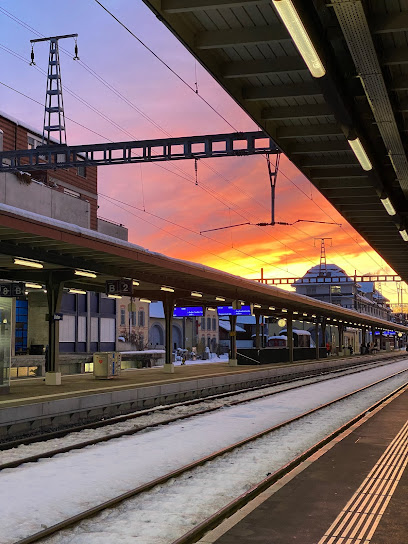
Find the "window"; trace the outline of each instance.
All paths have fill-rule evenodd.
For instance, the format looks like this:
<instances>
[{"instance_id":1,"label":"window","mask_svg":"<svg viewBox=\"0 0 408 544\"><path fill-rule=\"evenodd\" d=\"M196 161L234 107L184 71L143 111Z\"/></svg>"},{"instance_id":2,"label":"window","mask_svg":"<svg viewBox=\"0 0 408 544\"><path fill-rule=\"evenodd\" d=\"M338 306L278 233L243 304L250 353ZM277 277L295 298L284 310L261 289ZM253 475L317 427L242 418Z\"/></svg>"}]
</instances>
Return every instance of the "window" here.
<instances>
[{"instance_id":1,"label":"window","mask_svg":"<svg viewBox=\"0 0 408 544\"><path fill-rule=\"evenodd\" d=\"M207 330L209 330L210 332L211 328L211 318L209 317L207 317Z\"/></svg>"},{"instance_id":2,"label":"window","mask_svg":"<svg viewBox=\"0 0 408 544\"><path fill-rule=\"evenodd\" d=\"M126 308L122 307L120 309L120 324L121 326L125 326L125 309Z\"/></svg>"},{"instance_id":3,"label":"window","mask_svg":"<svg viewBox=\"0 0 408 544\"><path fill-rule=\"evenodd\" d=\"M139 325L140 327L144 327L145 325L145 314L144 310L140 310L139 313Z\"/></svg>"},{"instance_id":4,"label":"window","mask_svg":"<svg viewBox=\"0 0 408 544\"><path fill-rule=\"evenodd\" d=\"M216 318L212 318L212 330L215 331L216 329Z\"/></svg>"},{"instance_id":5,"label":"window","mask_svg":"<svg viewBox=\"0 0 408 544\"><path fill-rule=\"evenodd\" d=\"M100 338L101 342L115 342L115 318L100 318Z\"/></svg>"},{"instance_id":6,"label":"window","mask_svg":"<svg viewBox=\"0 0 408 544\"><path fill-rule=\"evenodd\" d=\"M306 289L306 294L309 295L316 294L316 286L308 286Z\"/></svg>"},{"instance_id":7,"label":"window","mask_svg":"<svg viewBox=\"0 0 408 544\"><path fill-rule=\"evenodd\" d=\"M205 330L205 319L203 316L201 319L201 329L204 330Z\"/></svg>"},{"instance_id":8,"label":"window","mask_svg":"<svg viewBox=\"0 0 408 544\"><path fill-rule=\"evenodd\" d=\"M76 332L76 320L75 316L65 314L64 319L60 321L59 326L59 341L62 342L71 342L71 343L75 342Z\"/></svg>"},{"instance_id":9,"label":"window","mask_svg":"<svg viewBox=\"0 0 408 544\"><path fill-rule=\"evenodd\" d=\"M337 294L335 295L341 294L341 286L333 285L334 286L330 286L330 290L331 294Z\"/></svg>"},{"instance_id":10,"label":"window","mask_svg":"<svg viewBox=\"0 0 408 544\"><path fill-rule=\"evenodd\" d=\"M86 167L84 166L78 166L77 169L77 175L81 177L86 178Z\"/></svg>"},{"instance_id":11,"label":"window","mask_svg":"<svg viewBox=\"0 0 408 544\"><path fill-rule=\"evenodd\" d=\"M132 311L131 314L131 323L134 328L137 324L136 313L136 311Z\"/></svg>"},{"instance_id":12,"label":"window","mask_svg":"<svg viewBox=\"0 0 408 544\"><path fill-rule=\"evenodd\" d=\"M78 198L81 196L79 192L71 190L72 189L64 188L63 190L64 194L66 194L73 197Z\"/></svg>"},{"instance_id":13,"label":"window","mask_svg":"<svg viewBox=\"0 0 408 544\"><path fill-rule=\"evenodd\" d=\"M99 340L99 322L98 317L91 317L91 342L98 342Z\"/></svg>"},{"instance_id":14,"label":"window","mask_svg":"<svg viewBox=\"0 0 408 544\"><path fill-rule=\"evenodd\" d=\"M78 336L77 341L80 342L85 343L86 341L86 334L87 330L86 321L86 317L84 316L78 316Z\"/></svg>"},{"instance_id":15,"label":"window","mask_svg":"<svg viewBox=\"0 0 408 544\"><path fill-rule=\"evenodd\" d=\"M42 145L42 140L40 137L29 134L27 136L27 141L28 149L35 149L39 146Z\"/></svg>"}]
</instances>

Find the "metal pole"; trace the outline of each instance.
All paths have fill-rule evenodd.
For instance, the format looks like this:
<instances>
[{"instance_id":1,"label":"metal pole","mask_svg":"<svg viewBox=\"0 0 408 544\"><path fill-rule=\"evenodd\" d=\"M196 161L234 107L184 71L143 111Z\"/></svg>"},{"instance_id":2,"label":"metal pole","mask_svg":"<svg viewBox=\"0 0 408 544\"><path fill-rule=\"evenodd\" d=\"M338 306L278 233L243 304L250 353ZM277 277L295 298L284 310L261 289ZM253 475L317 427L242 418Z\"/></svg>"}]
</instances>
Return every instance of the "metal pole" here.
<instances>
[{"instance_id":1,"label":"metal pole","mask_svg":"<svg viewBox=\"0 0 408 544\"><path fill-rule=\"evenodd\" d=\"M237 316L235 315L231 315L229 316L230 326L230 353L229 366L237 366L237 357L236 334L236 326Z\"/></svg>"},{"instance_id":2,"label":"metal pole","mask_svg":"<svg viewBox=\"0 0 408 544\"><path fill-rule=\"evenodd\" d=\"M293 332L293 316L292 312L288 312L287 319L287 345L289 353L288 352L289 358L289 363L293 363L294 359L294 353Z\"/></svg>"},{"instance_id":3,"label":"metal pole","mask_svg":"<svg viewBox=\"0 0 408 544\"><path fill-rule=\"evenodd\" d=\"M48 371L46 372L45 381L45 385L61 385L61 373L59 369L59 320L56 319L56 315L59 311L62 297L63 287L63 283L59 277L50 272L47 277L46 281L48 308L48 333L49 338L48 345Z\"/></svg>"},{"instance_id":4,"label":"metal pole","mask_svg":"<svg viewBox=\"0 0 408 544\"><path fill-rule=\"evenodd\" d=\"M260 339L261 339L260 334L260 316L259 312L257 312L255 313L256 323L256 331L255 346L258 350L259 349L261 348L261 344Z\"/></svg>"},{"instance_id":5,"label":"metal pole","mask_svg":"<svg viewBox=\"0 0 408 544\"><path fill-rule=\"evenodd\" d=\"M320 348L319 335L319 323L320 322L316 321L315 325L315 329L316 347L316 359L318 360L320 357L319 346Z\"/></svg>"},{"instance_id":6,"label":"metal pole","mask_svg":"<svg viewBox=\"0 0 408 544\"><path fill-rule=\"evenodd\" d=\"M174 373L174 365L172 359L172 323L174 308L174 298L169 296L163 301L164 312L165 316L165 336L166 340L165 345L165 358L164 373Z\"/></svg>"}]
</instances>

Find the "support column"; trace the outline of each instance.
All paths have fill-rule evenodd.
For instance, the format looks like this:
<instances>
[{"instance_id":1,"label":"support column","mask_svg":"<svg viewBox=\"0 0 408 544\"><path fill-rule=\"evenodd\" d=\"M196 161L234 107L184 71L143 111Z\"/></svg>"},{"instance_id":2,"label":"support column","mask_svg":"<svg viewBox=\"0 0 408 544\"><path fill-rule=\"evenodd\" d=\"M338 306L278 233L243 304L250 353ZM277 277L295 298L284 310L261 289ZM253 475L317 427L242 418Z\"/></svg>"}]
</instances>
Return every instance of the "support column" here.
<instances>
[{"instance_id":1,"label":"support column","mask_svg":"<svg viewBox=\"0 0 408 544\"><path fill-rule=\"evenodd\" d=\"M47 277L46 281L48 308L48 348L46 351L46 364L45 385L61 385L61 373L59 367L59 321L56 315L60 309L63 290L63 282L57 273L50 272Z\"/></svg>"},{"instance_id":2,"label":"support column","mask_svg":"<svg viewBox=\"0 0 408 544\"><path fill-rule=\"evenodd\" d=\"M289 363L293 363L294 359L294 353L293 332L293 316L292 312L288 312L286 321L287 325L286 327L287 331L287 345L289 353Z\"/></svg>"},{"instance_id":3,"label":"support column","mask_svg":"<svg viewBox=\"0 0 408 544\"><path fill-rule=\"evenodd\" d=\"M164 311L165 319L165 356L164 373L174 373L174 365L172 359L172 322L174 310L174 304L175 300L173 297L167 296L163 302Z\"/></svg>"},{"instance_id":4,"label":"support column","mask_svg":"<svg viewBox=\"0 0 408 544\"><path fill-rule=\"evenodd\" d=\"M315 329L316 347L316 359L319 360L320 356L319 349L320 345L319 338L319 323L320 322L316 321L315 325Z\"/></svg>"},{"instance_id":5,"label":"support column","mask_svg":"<svg viewBox=\"0 0 408 544\"><path fill-rule=\"evenodd\" d=\"M325 349L326 347L326 322L324 318L323 317L321 325L322 337L322 344Z\"/></svg>"},{"instance_id":6,"label":"support column","mask_svg":"<svg viewBox=\"0 0 408 544\"><path fill-rule=\"evenodd\" d=\"M230 326L230 353L229 366L237 366L237 358L236 335L236 326L237 316L231 315L229 316Z\"/></svg>"},{"instance_id":7,"label":"support column","mask_svg":"<svg viewBox=\"0 0 408 544\"><path fill-rule=\"evenodd\" d=\"M378 332L380 333L379 336L379 344L378 349L381 350L382 350L382 345L383 335L383 331L381 330Z\"/></svg>"},{"instance_id":8,"label":"support column","mask_svg":"<svg viewBox=\"0 0 408 544\"><path fill-rule=\"evenodd\" d=\"M344 326L343 324L339 324L338 326L339 342L339 355L344 355L343 349L344 339Z\"/></svg>"},{"instance_id":9,"label":"support column","mask_svg":"<svg viewBox=\"0 0 408 544\"><path fill-rule=\"evenodd\" d=\"M262 348L261 347L260 325L260 316L259 312L257 312L255 313L256 323L256 331L255 347L258 349Z\"/></svg>"}]
</instances>

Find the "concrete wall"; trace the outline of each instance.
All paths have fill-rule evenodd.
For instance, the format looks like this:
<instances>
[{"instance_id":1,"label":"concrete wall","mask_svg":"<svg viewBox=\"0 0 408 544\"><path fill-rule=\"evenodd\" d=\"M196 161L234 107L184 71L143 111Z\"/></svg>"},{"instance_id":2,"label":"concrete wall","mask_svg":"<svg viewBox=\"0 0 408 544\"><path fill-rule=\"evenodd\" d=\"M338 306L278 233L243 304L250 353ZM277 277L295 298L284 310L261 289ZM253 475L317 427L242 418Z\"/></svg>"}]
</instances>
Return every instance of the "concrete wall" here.
<instances>
[{"instance_id":1,"label":"concrete wall","mask_svg":"<svg viewBox=\"0 0 408 544\"><path fill-rule=\"evenodd\" d=\"M90 228L90 205L87 201L73 197L34 181L28 184L20 182L18 178L13 174L9 173L0 173L0 202L49 217L78 225L86 228Z\"/></svg>"},{"instance_id":2,"label":"concrete wall","mask_svg":"<svg viewBox=\"0 0 408 544\"><path fill-rule=\"evenodd\" d=\"M97 228L98 232L126 241L128 241L128 229L121 224L117 224L100 218L98 218L97 223L98 227Z\"/></svg>"}]
</instances>

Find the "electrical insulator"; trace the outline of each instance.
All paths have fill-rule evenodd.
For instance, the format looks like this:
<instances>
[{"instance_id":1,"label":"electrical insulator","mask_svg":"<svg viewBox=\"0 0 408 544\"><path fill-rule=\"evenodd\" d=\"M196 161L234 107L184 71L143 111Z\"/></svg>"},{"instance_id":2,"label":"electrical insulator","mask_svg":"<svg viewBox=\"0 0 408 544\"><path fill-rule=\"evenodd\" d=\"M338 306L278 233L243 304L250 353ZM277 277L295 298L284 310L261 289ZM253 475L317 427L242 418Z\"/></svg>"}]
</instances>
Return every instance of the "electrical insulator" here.
<instances>
[{"instance_id":1,"label":"electrical insulator","mask_svg":"<svg viewBox=\"0 0 408 544\"><path fill-rule=\"evenodd\" d=\"M78 49L77 42L75 39L75 47L74 51L75 55L73 58L73 60L80 60L80 59L78 55Z\"/></svg>"},{"instance_id":2,"label":"electrical insulator","mask_svg":"<svg viewBox=\"0 0 408 544\"><path fill-rule=\"evenodd\" d=\"M36 65L36 64L34 60L34 50L32 45L31 56L31 60L30 65Z\"/></svg>"}]
</instances>

